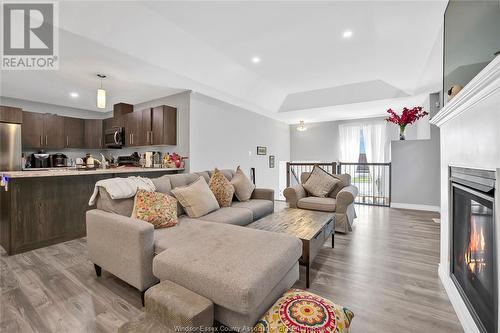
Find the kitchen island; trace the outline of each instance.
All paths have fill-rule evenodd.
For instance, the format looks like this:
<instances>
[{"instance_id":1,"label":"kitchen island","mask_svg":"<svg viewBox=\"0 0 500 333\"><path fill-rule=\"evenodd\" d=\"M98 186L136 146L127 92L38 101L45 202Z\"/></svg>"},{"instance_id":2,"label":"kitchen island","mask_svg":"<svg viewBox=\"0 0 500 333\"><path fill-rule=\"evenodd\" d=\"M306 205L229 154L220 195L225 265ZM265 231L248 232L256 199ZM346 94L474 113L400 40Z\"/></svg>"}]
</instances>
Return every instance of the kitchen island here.
<instances>
[{"instance_id":1,"label":"kitchen island","mask_svg":"<svg viewBox=\"0 0 500 333\"><path fill-rule=\"evenodd\" d=\"M95 208L87 205L96 181L117 177L139 176L151 178L159 177L163 175L182 172L184 169L172 168L151 168L119 167L114 168L91 170L79 170L67 168L0 172L9 181L7 186L0 187L0 243L9 255L15 254L73 239L86 236L85 215L86 211Z\"/></svg>"}]
</instances>

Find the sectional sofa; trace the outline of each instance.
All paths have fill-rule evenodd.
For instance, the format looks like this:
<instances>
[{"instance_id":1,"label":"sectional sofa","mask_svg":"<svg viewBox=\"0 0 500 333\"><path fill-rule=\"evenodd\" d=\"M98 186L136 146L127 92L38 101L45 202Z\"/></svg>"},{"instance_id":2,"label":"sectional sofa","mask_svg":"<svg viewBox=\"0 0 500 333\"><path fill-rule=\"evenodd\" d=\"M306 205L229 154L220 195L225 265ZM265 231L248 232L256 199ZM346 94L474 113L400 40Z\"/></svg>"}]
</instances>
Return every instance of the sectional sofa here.
<instances>
[{"instance_id":1,"label":"sectional sofa","mask_svg":"<svg viewBox=\"0 0 500 333\"><path fill-rule=\"evenodd\" d=\"M255 189L250 200L245 202L233 201L231 207L221 208L198 219L188 218L179 204L178 209L179 222L176 227L156 229L150 224L130 217L133 209L133 199L112 200L104 189L100 187L97 208L87 212L87 241L90 260L95 264L96 272L100 276L101 267L143 292L160 280L169 280L209 299L215 304L215 319L229 327L236 329L252 327L260 317L284 291L291 287L299 278L298 260L302 253L302 244L299 239L285 234L274 233L242 227L274 211L274 191L267 189ZM159 192L169 194L173 188L190 184L201 176L208 182L212 172L166 175L152 180ZM231 170L221 170L230 181L235 172Z\"/></svg>"}]
</instances>

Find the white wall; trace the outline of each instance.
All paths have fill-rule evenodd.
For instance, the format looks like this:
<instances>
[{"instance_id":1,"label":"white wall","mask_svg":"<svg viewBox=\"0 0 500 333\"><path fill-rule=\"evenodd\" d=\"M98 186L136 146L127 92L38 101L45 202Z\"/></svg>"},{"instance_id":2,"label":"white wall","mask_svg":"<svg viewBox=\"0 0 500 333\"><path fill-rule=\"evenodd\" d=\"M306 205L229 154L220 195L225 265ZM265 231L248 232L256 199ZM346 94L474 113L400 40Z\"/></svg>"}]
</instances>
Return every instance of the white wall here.
<instances>
[{"instance_id":1,"label":"white wall","mask_svg":"<svg viewBox=\"0 0 500 333\"><path fill-rule=\"evenodd\" d=\"M191 171L213 170L215 167L235 169L239 164L248 176L251 167L256 167L256 187L272 188L275 190L276 199L281 191L279 179L279 161L289 161L290 153L289 125L218 100L196 93L192 93L190 104L190 159ZM267 156L256 155L256 146L267 146ZM269 168L269 155L275 155L276 168Z\"/></svg>"}]
</instances>

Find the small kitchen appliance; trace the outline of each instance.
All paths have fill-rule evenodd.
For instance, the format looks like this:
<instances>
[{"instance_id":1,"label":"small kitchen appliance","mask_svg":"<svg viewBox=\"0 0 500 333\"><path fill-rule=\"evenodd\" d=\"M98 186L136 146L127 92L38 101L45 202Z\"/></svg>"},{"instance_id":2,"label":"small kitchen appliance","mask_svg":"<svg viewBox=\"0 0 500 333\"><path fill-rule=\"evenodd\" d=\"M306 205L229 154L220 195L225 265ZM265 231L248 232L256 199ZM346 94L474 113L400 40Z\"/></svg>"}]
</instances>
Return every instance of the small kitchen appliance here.
<instances>
[{"instance_id":1,"label":"small kitchen appliance","mask_svg":"<svg viewBox=\"0 0 500 333\"><path fill-rule=\"evenodd\" d=\"M41 150L36 153L31 154L30 156L31 164L31 168L47 168L51 167L51 163L50 154L47 153L43 150Z\"/></svg>"}]
</instances>

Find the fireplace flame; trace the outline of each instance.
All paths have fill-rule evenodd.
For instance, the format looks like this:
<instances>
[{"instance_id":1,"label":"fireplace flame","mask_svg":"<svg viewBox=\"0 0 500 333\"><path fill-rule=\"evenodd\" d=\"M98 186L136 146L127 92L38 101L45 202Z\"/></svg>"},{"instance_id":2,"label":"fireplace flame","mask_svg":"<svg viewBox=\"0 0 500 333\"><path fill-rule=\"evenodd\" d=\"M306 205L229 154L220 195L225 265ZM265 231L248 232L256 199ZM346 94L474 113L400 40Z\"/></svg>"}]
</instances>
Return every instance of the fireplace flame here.
<instances>
[{"instance_id":1,"label":"fireplace flame","mask_svg":"<svg viewBox=\"0 0 500 333\"><path fill-rule=\"evenodd\" d=\"M482 227L478 232L477 224L474 218L472 218L471 229L468 246L467 250L465 254L465 261L470 272L477 274L483 270L486 265L485 254L485 240Z\"/></svg>"}]
</instances>

